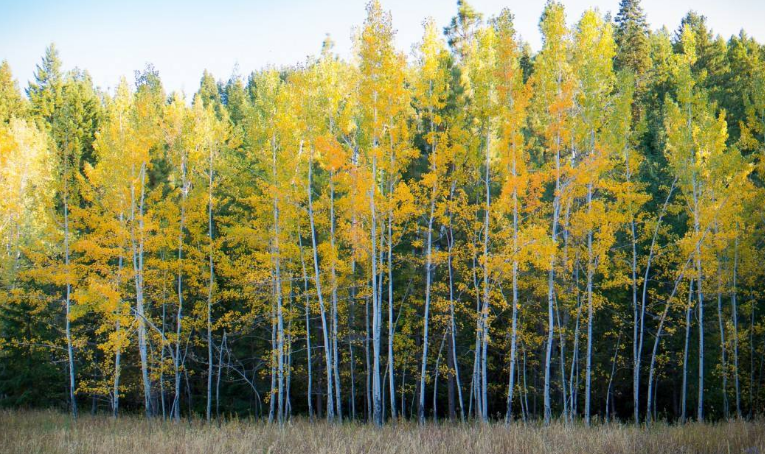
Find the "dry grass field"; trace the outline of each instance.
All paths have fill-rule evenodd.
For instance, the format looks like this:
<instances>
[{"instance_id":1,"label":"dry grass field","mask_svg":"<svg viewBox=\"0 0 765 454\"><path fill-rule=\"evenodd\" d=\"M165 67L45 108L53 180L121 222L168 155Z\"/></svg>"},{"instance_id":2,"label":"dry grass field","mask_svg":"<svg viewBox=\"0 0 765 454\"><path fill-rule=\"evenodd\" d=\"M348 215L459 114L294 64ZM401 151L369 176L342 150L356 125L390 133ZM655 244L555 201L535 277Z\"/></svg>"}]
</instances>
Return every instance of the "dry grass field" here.
<instances>
[{"instance_id":1,"label":"dry grass field","mask_svg":"<svg viewBox=\"0 0 765 454\"><path fill-rule=\"evenodd\" d=\"M390 424L381 429L358 423L331 425L323 422L311 423L305 420L295 420L281 427L261 422L234 420L209 425L201 421L185 421L179 424L157 420L149 421L137 416L129 416L114 420L106 416L83 416L75 422L67 415L50 411L39 412L1 411L0 416L0 453L17 453L199 453L417 453L559 453L765 453L765 423L736 421L726 423L677 425L657 424L648 429L622 424L599 425L589 428L578 425L569 426L558 423L546 428L536 424L514 424L508 427L502 424L430 424L423 428L411 423Z\"/></svg>"}]
</instances>

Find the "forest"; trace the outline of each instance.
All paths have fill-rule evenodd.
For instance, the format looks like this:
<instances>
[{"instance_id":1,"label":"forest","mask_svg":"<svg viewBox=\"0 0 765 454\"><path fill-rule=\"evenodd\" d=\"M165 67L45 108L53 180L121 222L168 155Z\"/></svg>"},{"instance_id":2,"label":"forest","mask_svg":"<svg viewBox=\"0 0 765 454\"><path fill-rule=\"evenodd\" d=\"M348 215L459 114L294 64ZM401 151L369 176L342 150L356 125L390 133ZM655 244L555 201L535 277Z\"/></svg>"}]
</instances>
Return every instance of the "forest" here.
<instances>
[{"instance_id":1,"label":"forest","mask_svg":"<svg viewBox=\"0 0 765 454\"><path fill-rule=\"evenodd\" d=\"M0 408L57 409L83 418L87 413L174 420L248 417L281 424L293 418L387 425L395 421L537 421L543 425L621 421L642 425L761 418L765 406L765 46L743 32L727 38L715 34L702 14L690 11L676 28L652 30L638 0L621 0L614 16L593 9L571 19L560 2L548 0L539 22L543 45L538 52L518 37L510 9L488 18L461 0L447 28L425 19L420 42L409 53L396 48L393 18L377 0L372 0L353 38L352 58L340 58L329 35L316 55L289 67L269 67L224 81L205 71L195 94L168 93L152 64L109 90L96 87L85 69L63 70L56 46L48 46L27 87L20 88L6 61L0 69Z\"/></svg>"}]
</instances>

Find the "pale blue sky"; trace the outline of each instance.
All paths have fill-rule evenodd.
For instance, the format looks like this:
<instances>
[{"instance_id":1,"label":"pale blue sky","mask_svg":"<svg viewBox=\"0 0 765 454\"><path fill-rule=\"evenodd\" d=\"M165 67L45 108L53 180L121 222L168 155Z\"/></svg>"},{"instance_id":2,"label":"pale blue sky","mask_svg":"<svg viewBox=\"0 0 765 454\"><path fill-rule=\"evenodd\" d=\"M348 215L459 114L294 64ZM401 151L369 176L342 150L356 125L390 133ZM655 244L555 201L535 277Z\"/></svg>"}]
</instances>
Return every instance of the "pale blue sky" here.
<instances>
[{"instance_id":1,"label":"pale blue sky","mask_svg":"<svg viewBox=\"0 0 765 454\"><path fill-rule=\"evenodd\" d=\"M143 68L148 61L155 65L168 91L183 90L188 94L196 91L203 69L209 69L217 79L228 79L237 63L240 76L268 65L288 65L303 61L307 56L318 52L326 32L336 41L336 49L344 58L350 54L352 29L364 21L366 0L292 0L276 1L254 0L221 0L206 2L195 0L134 0L130 1L84 0L0 0L0 60L8 60L21 86L25 87L48 44L55 41L66 69L77 66L89 71L97 85L107 89L115 86L122 75L132 82L134 70ZM643 0L642 4L653 30L666 24L673 31L687 11L693 9L707 16L711 28L726 38L743 28L761 42L765 42L765 0ZM456 11L456 0L382 0L383 7L392 12L398 47L408 53L421 36L423 19L431 15L440 26L445 26ZM545 0L472 0L471 4L487 17L496 14L505 6L516 15L516 30L537 50L540 44L538 22ZM567 8L568 19L572 24L589 6L616 13L619 0L562 0Z\"/></svg>"}]
</instances>

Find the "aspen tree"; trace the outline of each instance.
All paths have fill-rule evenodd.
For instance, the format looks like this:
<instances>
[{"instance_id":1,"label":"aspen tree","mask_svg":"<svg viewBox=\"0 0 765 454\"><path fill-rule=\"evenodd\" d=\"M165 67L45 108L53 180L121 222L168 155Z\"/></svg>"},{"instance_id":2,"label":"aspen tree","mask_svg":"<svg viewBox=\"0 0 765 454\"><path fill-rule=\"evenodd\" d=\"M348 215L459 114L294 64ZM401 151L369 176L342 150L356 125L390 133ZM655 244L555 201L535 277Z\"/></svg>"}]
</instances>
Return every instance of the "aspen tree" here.
<instances>
[{"instance_id":1,"label":"aspen tree","mask_svg":"<svg viewBox=\"0 0 765 454\"><path fill-rule=\"evenodd\" d=\"M570 140L570 130L569 119L572 102L573 76L570 63L570 53L569 32L565 24L565 15L563 6L559 3L549 2L545 7L540 24L543 37L543 47L537 57L532 83L534 92L533 104L536 115L533 121L534 128L541 133L545 147L553 156L554 164L550 171L554 180L554 188L550 237L552 245L548 268L548 311L546 354L544 364L544 422L549 425L551 418L550 387L551 383L550 370L554 331L555 274L559 221L560 223L561 201L566 185L563 180L564 170L561 157L565 150L565 146Z\"/></svg>"},{"instance_id":2,"label":"aspen tree","mask_svg":"<svg viewBox=\"0 0 765 454\"><path fill-rule=\"evenodd\" d=\"M180 171L180 181L179 224L177 248L177 259L178 263L177 276L177 290L178 308L176 314L175 346L173 358L174 380L174 388L175 392L171 412L176 421L180 421L181 373L181 348L182 340L181 335L183 323L183 304L184 300L183 275L183 248L184 244L187 200L191 189L191 182L189 178L189 152L188 147L193 145L184 141L184 135L188 133L188 113L184 99L177 94L173 100L166 108L164 115L165 140L178 159L177 166Z\"/></svg>"},{"instance_id":3,"label":"aspen tree","mask_svg":"<svg viewBox=\"0 0 765 454\"><path fill-rule=\"evenodd\" d=\"M580 171L584 173L581 181L586 187L586 211L585 216L587 251L586 284L588 316L585 398L585 424L590 424L590 414L594 310L594 282L596 270L605 257L605 253L610 246L606 226L606 203L594 199L611 161L604 146L605 141L602 135L608 111L604 107L610 105L610 97L614 82L612 63L615 47L610 24L605 23L598 13L593 10L587 10L576 27L574 50L575 71L578 82L578 89L575 96L576 107L578 114L575 120L577 141L586 154L581 158L583 162ZM601 239L595 239L596 228Z\"/></svg>"},{"instance_id":4,"label":"aspen tree","mask_svg":"<svg viewBox=\"0 0 765 454\"><path fill-rule=\"evenodd\" d=\"M394 33L389 13L384 12L378 1L374 0L367 5L367 17L361 32L358 47L360 70L359 102L362 108L362 130L365 136L366 166L369 173L367 193L369 208L370 249L372 300L372 342L373 346L372 371L372 410L374 423L381 426L383 419L382 387L380 371L382 312L382 264L383 256L382 241L384 230L378 235L378 227L382 227L378 204L388 208L388 226L392 225L393 197L399 171L411 158L412 153L408 146L408 134L406 120L409 104L409 97L404 87L404 57L393 48ZM388 304L389 308L388 369L391 390L395 390L393 367L393 304L391 272L388 277L390 282ZM392 249L392 231L388 228L388 244ZM388 250L388 268L392 266L392 252ZM380 203L376 200L383 196L388 196Z\"/></svg>"},{"instance_id":5,"label":"aspen tree","mask_svg":"<svg viewBox=\"0 0 765 454\"><path fill-rule=\"evenodd\" d=\"M673 172L678 178L678 185L690 211L689 237L697 239L693 244L694 254L695 282L698 308L699 342L697 420L704 421L704 361L705 357L704 312L704 286L703 251L706 245L701 240L703 231L711 220L707 211L713 206L710 202L711 188L705 178L708 161L724 151L727 131L724 115L714 116L715 105L709 103L703 90L697 86L691 69L696 57L694 34L686 25L681 38L683 53L677 56L675 66L674 79L677 91L677 101L669 98L666 103L665 125L667 136L667 156Z\"/></svg>"},{"instance_id":6,"label":"aspen tree","mask_svg":"<svg viewBox=\"0 0 765 454\"><path fill-rule=\"evenodd\" d=\"M109 336L109 343L103 347L114 355L114 366L112 384L112 414L118 417L121 389L122 355L129 344L128 329L134 316L127 301L128 295L122 286L130 275L127 264L130 240L129 220L128 215L131 183L130 168L123 165L124 154L132 147L132 131L133 97L124 78L118 86L114 97L107 105L105 120L97 136L94 146L98 159L96 166L86 174L95 207L90 210L93 223L98 224L98 228L92 227L94 233L82 240L110 248L109 253L103 258L107 263L117 257L117 267L116 271L105 263L98 265L106 267L100 279L93 279L89 285L88 294L99 293L109 295L106 311L107 319L114 329ZM108 275L114 273L113 279Z\"/></svg>"},{"instance_id":7,"label":"aspen tree","mask_svg":"<svg viewBox=\"0 0 765 454\"><path fill-rule=\"evenodd\" d=\"M418 50L419 76L416 82L416 96L418 107L425 117L426 139L429 149L429 172L420 183L431 191L427 211L427 220L425 272L426 277L425 300L423 323L423 350L420 377L418 412L418 419L421 425L425 418L425 397L427 368L431 294L434 264L433 257L433 226L437 201L442 190L439 185L439 179L443 178L443 169L444 159L440 155L443 145L442 117L440 113L444 106L448 95L448 73L445 65L446 49L443 41L439 38L434 21L430 19L425 22L423 38Z\"/></svg>"},{"instance_id":8,"label":"aspen tree","mask_svg":"<svg viewBox=\"0 0 765 454\"><path fill-rule=\"evenodd\" d=\"M519 58L520 54L513 22L514 17L506 8L495 21L494 25L497 35L497 68L496 66L499 142L502 185L502 193L499 201L503 206L503 211L511 212L512 222L512 234L509 247L509 254L511 258L512 300L512 316L510 339L509 379L505 421L510 422L513 417L512 403L514 396L517 355L518 323L518 313L520 308L519 289L519 271L522 259L521 204L526 192L528 181L527 156L524 135L526 129L527 111L530 95L530 86L524 84Z\"/></svg>"}]
</instances>

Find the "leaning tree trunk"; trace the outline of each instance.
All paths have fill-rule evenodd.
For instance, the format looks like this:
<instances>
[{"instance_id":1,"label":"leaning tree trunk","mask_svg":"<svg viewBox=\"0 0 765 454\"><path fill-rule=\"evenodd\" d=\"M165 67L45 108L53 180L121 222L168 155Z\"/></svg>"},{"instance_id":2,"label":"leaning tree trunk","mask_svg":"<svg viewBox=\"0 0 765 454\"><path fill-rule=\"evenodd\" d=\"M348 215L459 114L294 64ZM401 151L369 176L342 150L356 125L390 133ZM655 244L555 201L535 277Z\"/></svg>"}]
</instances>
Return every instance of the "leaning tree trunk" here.
<instances>
[{"instance_id":1,"label":"leaning tree trunk","mask_svg":"<svg viewBox=\"0 0 765 454\"><path fill-rule=\"evenodd\" d=\"M454 280L452 262L452 254L454 238L452 219L453 214L450 206L449 213L449 229L447 262L449 278L449 301L451 341L451 345L455 377L458 394L461 422L465 420L464 402L463 399L461 382L459 372L459 368L456 344L456 329L454 305ZM453 200L453 196L455 188L455 182L453 181L451 186L449 199L451 204Z\"/></svg>"},{"instance_id":2,"label":"leaning tree trunk","mask_svg":"<svg viewBox=\"0 0 765 454\"><path fill-rule=\"evenodd\" d=\"M308 166L308 209L313 253L315 285L319 304L322 327L323 339L325 355L325 363L327 386L327 417L330 421L334 420L335 413L334 402L332 355L330 348L328 326L326 318L326 311L323 298L319 267L318 255L312 198L312 157L313 150L311 150L311 155Z\"/></svg>"},{"instance_id":3,"label":"leaning tree trunk","mask_svg":"<svg viewBox=\"0 0 765 454\"><path fill-rule=\"evenodd\" d=\"M635 388L634 396L639 396L640 375L645 329L644 330L647 299L647 292L651 268L660 227L675 188L677 182L677 178L675 178L669 190L656 224L653 234L646 263L642 286L642 294L638 316L639 320L639 328L636 339L637 345L637 351L635 355L635 373L633 385ZM635 423L639 425L639 407L635 408ZM685 405L685 398L683 398L683 405ZM684 365L687 363L687 356ZM686 356L687 354L687 344L686 346Z\"/></svg>"},{"instance_id":4,"label":"leaning tree trunk","mask_svg":"<svg viewBox=\"0 0 765 454\"><path fill-rule=\"evenodd\" d=\"M695 247L695 257L697 277L696 278L697 286L698 308L699 332L699 344L698 387L697 420L702 423L704 416L703 408L704 390L704 327L703 284L703 273L701 251L701 243L699 240ZM699 185L694 177L693 187L694 205L694 231L697 237L700 231L699 192Z\"/></svg>"},{"instance_id":5,"label":"leaning tree trunk","mask_svg":"<svg viewBox=\"0 0 765 454\"><path fill-rule=\"evenodd\" d=\"M300 232L298 232L298 244L302 271L302 275L304 287L305 309L306 342L307 366L307 403L309 415L309 420L313 421L313 415L314 413L312 401L312 384L313 379L312 368L312 354L310 322L310 303L308 291L308 278L303 253L302 238Z\"/></svg>"},{"instance_id":6,"label":"leaning tree trunk","mask_svg":"<svg viewBox=\"0 0 765 454\"><path fill-rule=\"evenodd\" d=\"M144 209L146 164L142 163L139 173L140 187L140 198L138 204L138 215L136 220L135 184L131 185L131 229L132 257L134 272L134 279L136 291L136 315L138 327L138 343L141 366L141 372L143 388L145 415L150 418L153 414L151 400L151 383L149 375L148 364L146 322L144 300L143 272L144 268ZM136 221L138 225L138 234L136 230Z\"/></svg>"}]
</instances>

